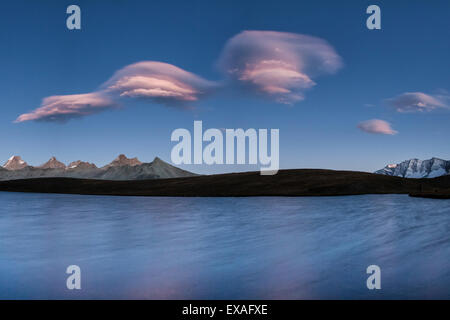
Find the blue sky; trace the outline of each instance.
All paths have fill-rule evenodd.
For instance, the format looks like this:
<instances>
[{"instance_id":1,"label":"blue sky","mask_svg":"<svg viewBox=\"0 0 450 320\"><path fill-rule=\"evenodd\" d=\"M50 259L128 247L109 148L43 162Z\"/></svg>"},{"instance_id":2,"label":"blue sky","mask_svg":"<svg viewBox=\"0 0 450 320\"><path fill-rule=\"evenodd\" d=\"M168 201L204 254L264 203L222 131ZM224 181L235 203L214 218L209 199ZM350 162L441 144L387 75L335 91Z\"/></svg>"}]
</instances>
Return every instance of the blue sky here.
<instances>
[{"instance_id":1,"label":"blue sky","mask_svg":"<svg viewBox=\"0 0 450 320\"><path fill-rule=\"evenodd\" d=\"M13 154L19 155L31 165L41 164L53 155L65 163L80 159L104 165L121 153L150 162L156 155L169 162L173 143L169 142L171 133L176 128L192 129L194 120L202 120L204 128L280 128L280 168L322 168L373 171L387 164L415 157L425 159L433 156L449 159L450 113L447 109L450 86L450 3L446 1L300 1L261 1L18 1L2 4L0 16L1 124L0 160L5 161ZM151 100L140 99L123 101L122 107L60 123L36 121L13 122L18 116L39 108L44 97L88 93L96 90L119 70L131 64L143 61L159 61L173 65L210 81L222 83L226 77L220 69L218 61L228 40L246 30L256 30L286 32L309 36L326 41L341 58L343 64L336 72L312 78L316 85L304 91L304 100L287 105L232 85L196 101L194 110L188 110ZM446 106L423 112L399 112L386 101L408 92L420 92L439 99ZM397 134L371 134L358 129L358 124L369 119L379 119L389 122ZM66 7L71 4L80 5L82 13L82 30L70 31L65 27ZM382 14L382 30L366 29L366 7L371 4L380 5ZM183 166L189 170L202 173L248 170L246 166L219 166Z\"/></svg>"}]
</instances>

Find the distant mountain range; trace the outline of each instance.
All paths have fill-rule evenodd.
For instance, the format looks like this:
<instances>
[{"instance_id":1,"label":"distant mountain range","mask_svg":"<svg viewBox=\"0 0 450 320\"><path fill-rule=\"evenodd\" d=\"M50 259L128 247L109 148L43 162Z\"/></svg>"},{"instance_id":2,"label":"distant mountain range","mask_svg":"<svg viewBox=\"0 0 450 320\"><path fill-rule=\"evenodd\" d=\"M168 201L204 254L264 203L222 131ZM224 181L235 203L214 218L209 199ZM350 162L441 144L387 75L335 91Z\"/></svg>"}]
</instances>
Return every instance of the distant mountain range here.
<instances>
[{"instance_id":1,"label":"distant mountain range","mask_svg":"<svg viewBox=\"0 0 450 320\"><path fill-rule=\"evenodd\" d=\"M375 172L377 174L401 177L408 178L433 178L441 176L450 174L450 161L443 160L438 158L431 158L433 159L426 160L412 159L404 161L398 164L392 164L388 165L384 168Z\"/></svg>"},{"instance_id":2,"label":"distant mountain range","mask_svg":"<svg viewBox=\"0 0 450 320\"><path fill-rule=\"evenodd\" d=\"M135 158L128 158L122 154L104 167L99 168L94 163L84 162L80 160L72 162L67 166L53 157L49 159L46 163L36 167L28 165L20 156L12 156L0 169L0 180L9 180L43 178L73 178L88 179L111 180L132 180L165 179L197 176L196 174L180 169L165 162L157 157L151 163L144 163ZM435 158L427 160L412 159L396 164L390 164L374 173L383 175L407 178L433 178L450 174L450 161Z\"/></svg>"},{"instance_id":3,"label":"distant mountain range","mask_svg":"<svg viewBox=\"0 0 450 320\"><path fill-rule=\"evenodd\" d=\"M195 176L196 174L175 167L165 162L157 157L150 163L144 163L135 158L128 158L121 153L117 158L107 165L99 169L95 164L79 160L71 163L67 166L53 157L45 163L39 166L35 167L29 165L19 156L12 156L0 169L0 180L12 180L50 177L94 179L109 180L137 180L174 178Z\"/></svg>"}]
</instances>

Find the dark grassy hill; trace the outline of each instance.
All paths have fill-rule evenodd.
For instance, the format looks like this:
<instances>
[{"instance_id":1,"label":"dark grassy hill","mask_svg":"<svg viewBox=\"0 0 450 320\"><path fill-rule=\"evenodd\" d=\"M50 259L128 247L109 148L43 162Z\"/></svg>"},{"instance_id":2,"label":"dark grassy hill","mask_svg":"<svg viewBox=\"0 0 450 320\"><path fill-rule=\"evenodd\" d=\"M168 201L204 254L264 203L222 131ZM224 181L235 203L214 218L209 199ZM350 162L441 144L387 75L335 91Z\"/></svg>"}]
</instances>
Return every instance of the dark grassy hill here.
<instances>
[{"instance_id":1,"label":"dark grassy hill","mask_svg":"<svg viewBox=\"0 0 450 320\"><path fill-rule=\"evenodd\" d=\"M306 169L298 169L294 170L282 170L275 176L261 176L259 172L252 172L214 175L172 179L121 181L114 181L79 179L63 178L48 178L0 181L0 191L54 193L135 196L291 196L329 196L371 194L397 194L446 193L450 188L450 176L445 176L433 179L408 179L361 172Z\"/></svg>"}]
</instances>

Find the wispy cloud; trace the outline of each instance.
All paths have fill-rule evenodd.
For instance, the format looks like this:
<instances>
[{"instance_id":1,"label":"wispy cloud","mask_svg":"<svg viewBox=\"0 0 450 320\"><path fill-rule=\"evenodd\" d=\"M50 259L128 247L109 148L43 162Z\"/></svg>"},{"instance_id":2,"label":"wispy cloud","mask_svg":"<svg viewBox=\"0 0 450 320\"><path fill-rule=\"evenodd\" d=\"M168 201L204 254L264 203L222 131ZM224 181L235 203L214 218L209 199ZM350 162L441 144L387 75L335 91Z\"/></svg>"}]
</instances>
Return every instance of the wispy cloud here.
<instances>
[{"instance_id":1,"label":"wispy cloud","mask_svg":"<svg viewBox=\"0 0 450 320\"><path fill-rule=\"evenodd\" d=\"M360 122L357 127L361 130L365 132L373 134L377 134L394 135L398 133L398 132L392 129L390 123L383 120L377 119L371 119L373 120L369 120L362 122Z\"/></svg>"},{"instance_id":2,"label":"wispy cloud","mask_svg":"<svg viewBox=\"0 0 450 320\"><path fill-rule=\"evenodd\" d=\"M219 60L219 65L223 71L237 81L255 89L281 103L291 104L304 99L304 91L316 85L314 78L322 74L334 73L342 67L342 59L330 45L323 39L305 35L292 33L269 31L245 31L230 39L226 44Z\"/></svg>"},{"instance_id":3,"label":"wispy cloud","mask_svg":"<svg viewBox=\"0 0 450 320\"><path fill-rule=\"evenodd\" d=\"M123 98L134 98L145 99L167 105L185 107L187 103L195 101L209 93L217 85L194 74L170 64L153 61L145 61L127 66L117 72L96 91L91 93L53 96L44 98L40 107L28 113L20 115L15 122L36 121L64 122L74 118L90 115L119 106Z\"/></svg>"},{"instance_id":4,"label":"wispy cloud","mask_svg":"<svg viewBox=\"0 0 450 320\"><path fill-rule=\"evenodd\" d=\"M390 99L386 99L387 103L393 107L399 112L407 113L408 112L425 112L440 108L448 108L448 104L446 102L446 97L442 95L438 95L434 96L420 92L407 92Z\"/></svg>"},{"instance_id":5,"label":"wispy cloud","mask_svg":"<svg viewBox=\"0 0 450 320\"><path fill-rule=\"evenodd\" d=\"M117 103L113 100L100 92L92 92L94 93L54 96L44 98L40 107L31 112L20 115L14 122L37 121L65 122L70 119L89 115L97 113L107 109L117 107Z\"/></svg>"}]
</instances>

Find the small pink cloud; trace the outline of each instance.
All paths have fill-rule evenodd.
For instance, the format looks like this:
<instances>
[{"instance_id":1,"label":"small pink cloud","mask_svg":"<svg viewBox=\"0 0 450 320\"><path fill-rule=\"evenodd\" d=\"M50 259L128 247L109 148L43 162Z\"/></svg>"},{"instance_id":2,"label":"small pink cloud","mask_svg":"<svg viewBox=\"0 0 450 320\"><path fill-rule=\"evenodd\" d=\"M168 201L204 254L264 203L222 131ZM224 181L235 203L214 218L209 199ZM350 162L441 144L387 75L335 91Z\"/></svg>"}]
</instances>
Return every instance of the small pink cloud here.
<instances>
[{"instance_id":1,"label":"small pink cloud","mask_svg":"<svg viewBox=\"0 0 450 320\"><path fill-rule=\"evenodd\" d=\"M64 122L73 118L80 117L97 113L109 108L116 107L118 106L113 100L99 92L92 92L94 93L67 95L45 97L43 100L41 106L32 112L23 114L18 117L14 122L37 121L45 121Z\"/></svg>"},{"instance_id":2,"label":"small pink cloud","mask_svg":"<svg viewBox=\"0 0 450 320\"><path fill-rule=\"evenodd\" d=\"M112 94L116 94L122 97L148 99L169 105L195 101L209 93L216 85L216 84L184 70L173 65L165 63L153 61L143 61L126 67L116 72L102 87L108 92Z\"/></svg>"},{"instance_id":3,"label":"small pink cloud","mask_svg":"<svg viewBox=\"0 0 450 320\"><path fill-rule=\"evenodd\" d=\"M371 119L373 120L369 120L359 123L357 127L361 130L365 132L373 134L377 134L394 135L398 133L398 132L392 129L390 123L383 120L377 119Z\"/></svg>"},{"instance_id":4,"label":"small pink cloud","mask_svg":"<svg viewBox=\"0 0 450 320\"><path fill-rule=\"evenodd\" d=\"M438 108L444 108L448 107L443 100L445 100L444 96L434 96L430 95L420 92L407 92L387 100L387 102L399 112L405 113L410 112L424 112L431 111Z\"/></svg>"},{"instance_id":5,"label":"small pink cloud","mask_svg":"<svg viewBox=\"0 0 450 320\"><path fill-rule=\"evenodd\" d=\"M235 80L251 87L281 103L291 104L304 99L304 91L316 85L312 78L327 73L334 73L342 67L342 60L332 47L324 40L314 37L300 34L270 31L244 31L229 40L224 49L219 60L219 65L221 69Z\"/></svg>"}]
</instances>

